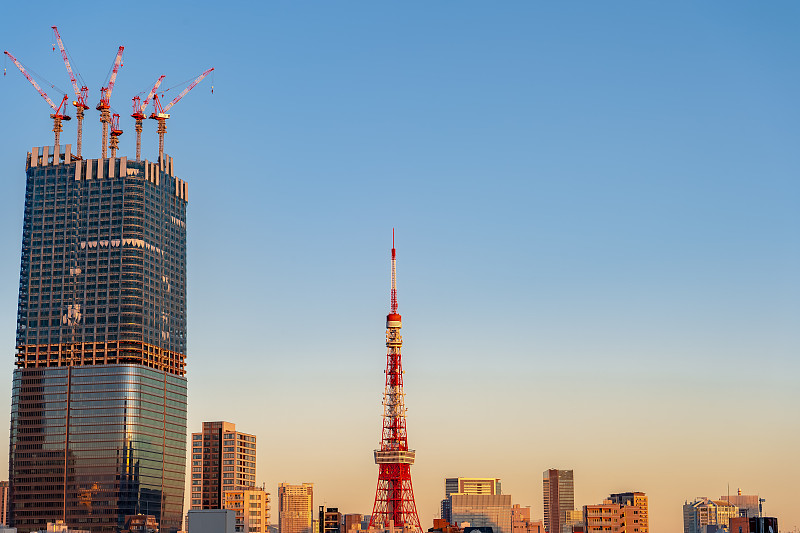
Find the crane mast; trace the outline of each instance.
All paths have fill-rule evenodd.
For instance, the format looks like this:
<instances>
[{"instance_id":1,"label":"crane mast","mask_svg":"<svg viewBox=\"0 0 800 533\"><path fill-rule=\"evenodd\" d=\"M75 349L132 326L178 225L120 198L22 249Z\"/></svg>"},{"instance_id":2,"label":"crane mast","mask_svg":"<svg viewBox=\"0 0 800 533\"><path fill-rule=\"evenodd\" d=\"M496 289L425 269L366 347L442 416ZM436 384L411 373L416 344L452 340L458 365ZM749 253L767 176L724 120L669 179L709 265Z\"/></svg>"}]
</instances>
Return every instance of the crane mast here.
<instances>
[{"instance_id":1,"label":"crane mast","mask_svg":"<svg viewBox=\"0 0 800 533\"><path fill-rule=\"evenodd\" d=\"M55 135L55 139L54 143L57 147L60 143L60 133L63 131L62 126L62 120L71 120L71 117L63 113L66 109L65 103L68 99L66 93L63 97L61 103L57 107L31 76L19 61L8 51L3 51L14 63L23 75L34 87L42 97L55 112L49 116L54 122L53 131Z\"/></svg>"},{"instance_id":2,"label":"crane mast","mask_svg":"<svg viewBox=\"0 0 800 533\"><path fill-rule=\"evenodd\" d=\"M77 129L77 143L76 147L77 153L77 159L81 159L82 147L82 127L84 116L84 110L89 109L86 100L88 96L88 86L82 85L79 89L76 77L73 72L66 50L59 32L55 25L52 28L73 87L77 99L72 102L76 109Z\"/></svg>"},{"instance_id":3,"label":"crane mast","mask_svg":"<svg viewBox=\"0 0 800 533\"><path fill-rule=\"evenodd\" d=\"M136 161L140 161L141 157L141 141L142 125L143 121L146 117L144 112L150 100L152 99L165 76L166 75L161 75L157 80L143 103L140 104L140 97L138 96L133 97L133 112L131 116L135 119L136 143Z\"/></svg>"},{"instance_id":4,"label":"crane mast","mask_svg":"<svg viewBox=\"0 0 800 533\"><path fill-rule=\"evenodd\" d=\"M112 158L116 157L116 153L118 148L119 138L123 132L119 127L119 121L120 115L116 113L112 115L110 137L110 149Z\"/></svg>"},{"instance_id":5,"label":"crane mast","mask_svg":"<svg viewBox=\"0 0 800 533\"><path fill-rule=\"evenodd\" d=\"M215 69L212 67L204 72L196 78L175 98L163 109L157 94L154 96L154 104L155 110L148 118L158 120L158 127L157 131L159 138L159 162L162 163L164 154L164 135L166 132L166 120L171 116L166 112L177 103L192 89L198 84L210 73ZM213 85L212 90L213 93Z\"/></svg>"},{"instance_id":6,"label":"crane mast","mask_svg":"<svg viewBox=\"0 0 800 533\"><path fill-rule=\"evenodd\" d=\"M101 100L95 108L101 112L100 120L102 124L102 141L101 151L104 160L107 156L108 127L111 121L110 108L110 97L114 86L118 71L122 64L122 57L124 46L119 46L119 48L114 62L110 79L107 87L101 87Z\"/></svg>"}]
</instances>

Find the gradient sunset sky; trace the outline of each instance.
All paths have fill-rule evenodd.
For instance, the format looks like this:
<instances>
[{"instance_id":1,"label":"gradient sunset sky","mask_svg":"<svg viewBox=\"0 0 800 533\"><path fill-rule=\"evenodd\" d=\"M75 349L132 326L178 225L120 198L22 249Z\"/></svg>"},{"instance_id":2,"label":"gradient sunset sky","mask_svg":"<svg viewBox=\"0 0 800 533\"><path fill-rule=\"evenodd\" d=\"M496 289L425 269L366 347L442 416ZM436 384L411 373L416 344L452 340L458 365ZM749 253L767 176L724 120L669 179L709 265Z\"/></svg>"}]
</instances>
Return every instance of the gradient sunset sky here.
<instances>
[{"instance_id":1,"label":"gradient sunset sky","mask_svg":"<svg viewBox=\"0 0 800 533\"><path fill-rule=\"evenodd\" d=\"M217 70L170 111L165 151L174 157L176 174L189 182L189 433L206 420L227 420L258 437L258 479L273 494L272 522L277 522L277 483L315 482L315 504L370 514L378 475L371 451L378 445L385 361L384 318L388 311L391 232L396 227L409 442L418 452L412 475L420 517L426 530L437 515L446 476L501 477L504 492L542 518L542 470L574 469L577 506L599 503L611 492L638 490L649 494L652 533L682 532L682 504L699 496L719 497L728 490L761 495L784 532L800 527L800 386L800 3L790 1L366 2L287 2L106 3L43 2L5 5L0 16L0 45L64 91L71 87L49 27L57 24L76 66L89 85L92 108L120 43L125 46L124 62L110 103L122 117L121 155L135 155L130 99L166 73L162 89L174 86L213 66ZM0 365L0 428L8 427L27 150L53 142L48 106L5 57L0 128L0 339L6 354ZM100 157L99 117L91 108L84 125L84 157ZM145 122L143 157L157 160L155 125ZM62 143L75 143L75 120L65 124Z\"/></svg>"}]
</instances>

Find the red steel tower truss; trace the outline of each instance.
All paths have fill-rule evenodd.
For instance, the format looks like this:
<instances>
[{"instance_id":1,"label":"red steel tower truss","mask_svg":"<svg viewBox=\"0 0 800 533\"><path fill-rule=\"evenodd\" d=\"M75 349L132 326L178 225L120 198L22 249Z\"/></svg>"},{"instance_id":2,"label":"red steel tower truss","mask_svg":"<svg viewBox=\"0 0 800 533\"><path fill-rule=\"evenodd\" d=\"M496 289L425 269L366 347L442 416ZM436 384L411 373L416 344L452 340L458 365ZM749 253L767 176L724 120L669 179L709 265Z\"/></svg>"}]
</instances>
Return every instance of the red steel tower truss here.
<instances>
[{"instance_id":1,"label":"red steel tower truss","mask_svg":"<svg viewBox=\"0 0 800 533\"><path fill-rule=\"evenodd\" d=\"M406 410L404 405L403 374L401 356L402 337L400 333L401 325L401 316L397 312L396 267L396 256L393 231L393 246L391 252L391 311L387 316L386 335L387 357L385 389L383 400L383 422L380 449L374 451L375 461L379 468L379 474L374 504L369 527L388 528L391 520L395 527L404 527L418 532L422 532L414 499L410 468L415 459L415 451L408 448L406 428Z\"/></svg>"}]
</instances>

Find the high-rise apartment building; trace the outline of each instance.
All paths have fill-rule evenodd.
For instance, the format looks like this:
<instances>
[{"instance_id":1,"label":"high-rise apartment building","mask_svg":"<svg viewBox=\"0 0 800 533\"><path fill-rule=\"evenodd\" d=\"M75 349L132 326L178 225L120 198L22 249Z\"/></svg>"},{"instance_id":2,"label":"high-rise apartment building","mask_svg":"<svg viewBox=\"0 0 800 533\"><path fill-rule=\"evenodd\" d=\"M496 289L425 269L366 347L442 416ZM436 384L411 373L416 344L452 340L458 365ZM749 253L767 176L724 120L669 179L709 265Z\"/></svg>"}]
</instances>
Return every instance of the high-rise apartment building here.
<instances>
[{"instance_id":1,"label":"high-rise apartment building","mask_svg":"<svg viewBox=\"0 0 800 533\"><path fill-rule=\"evenodd\" d=\"M550 469L543 472L543 497L545 530L549 533L561 533L561 525L566 522L566 512L574 510L574 491L573 470L566 470Z\"/></svg>"},{"instance_id":2,"label":"high-rise apartment building","mask_svg":"<svg viewBox=\"0 0 800 533\"><path fill-rule=\"evenodd\" d=\"M735 505L727 501L721 500L711 500L702 496L691 503L687 502L683 505L684 533L702 533L708 525L723 527L728 530L730 518L739 517L739 510Z\"/></svg>"},{"instance_id":3,"label":"high-rise apartment building","mask_svg":"<svg viewBox=\"0 0 800 533\"><path fill-rule=\"evenodd\" d=\"M235 423L221 421L203 423L202 432L192 433L192 464L191 509L223 509L224 491L255 486L256 462L256 436L236 431Z\"/></svg>"},{"instance_id":4,"label":"high-rise apartment building","mask_svg":"<svg viewBox=\"0 0 800 533\"><path fill-rule=\"evenodd\" d=\"M627 506L633 506L638 507L638 522L636 522L640 533L649 533L649 522L648 499L645 493L641 492L626 492L622 493L611 494L608 499L613 503L620 504Z\"/></svg>"},{"instance_id":5,"label":"high-rise apartment building","mask_svg":"<svg viewBox=\"0 0 800 533\"><path fill-rule=\"evenodd\" d=\"M223 498L223 509L235 510L235 531L249 533L267 533L269 524L269 498L270 494L261 488L253 487L243 487L224 491Z\"/></svg>"},{"instance_id":6,"label":"high-rise apartment building","mask_svg":"<svg viewBox=\"0 0 800 533\"><path fill-rule=\"evenodd\" d=\"M16 337L16 359L12 390L10 455L10 521L22 533L45 528L47 523L62 520L69 528L114 533L123 528L126 515L147 514L155 516L163 533L179 530L183 512L186 448L186 380L183 373L186 348L186 231L187 183L174 176L172 159L165 156L163 164L119 158L73 159L70 145L36 147L27 155L25 199Z\"/></svg>"},{"instance_id":7,"label":"high-rise apartment building","mask_svg":"<svg viewBox=\"0 0 800 533\"><path fill-rule=\"evenodd\" d=\"M476 494L501 495L501 485L500 478L480 478L458 477L456 478L445 478L445 497L441 503L441 518L451 523L450 501L449 496L456 493L463 494Z\"/></svg>"},{"instance_id":8,"label":"high-rise apartment building","mask_svg":"<svg viewBox=\"0 0 800 533\"><path fill-rule=\"evenodd\" d=\"M279 533L313 533L314 514L313 509L313 483L304 483L300 485L293 485L286 483L281 483L278 487L279 515Z\"/></svg>"}]
</instances>

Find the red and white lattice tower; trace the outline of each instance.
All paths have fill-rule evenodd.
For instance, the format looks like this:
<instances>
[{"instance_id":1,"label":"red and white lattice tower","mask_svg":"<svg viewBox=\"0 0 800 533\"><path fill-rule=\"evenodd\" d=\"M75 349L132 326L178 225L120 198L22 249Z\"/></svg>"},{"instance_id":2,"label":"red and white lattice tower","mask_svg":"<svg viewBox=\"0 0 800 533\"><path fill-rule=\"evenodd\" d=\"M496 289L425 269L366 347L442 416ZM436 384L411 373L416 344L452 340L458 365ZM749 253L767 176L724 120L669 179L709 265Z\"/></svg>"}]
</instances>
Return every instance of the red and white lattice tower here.
<instances>
[{"instance_id":1,"label":"red and white lattice tower","mask_svg":"<svg viewBox=\"0 0 800 533\"><path fill-rule=\"evenodd\" d=\"M408 448L406 428L406 410L404 405L403 374L401 356L402 337L400 333L402 317L397 312L396 266L393 230L393 241L391 253L391 312L387 315L386 334L387 357L385 389L383 400L383 416L382 437L379 450L374 451L375 462L379 467L379 473L375 499L369 527L387 528L392 524L398 528L405 528L422 532L414 499L410 468L415 459L415 451Z\"/></svg>"}]
</instances>

